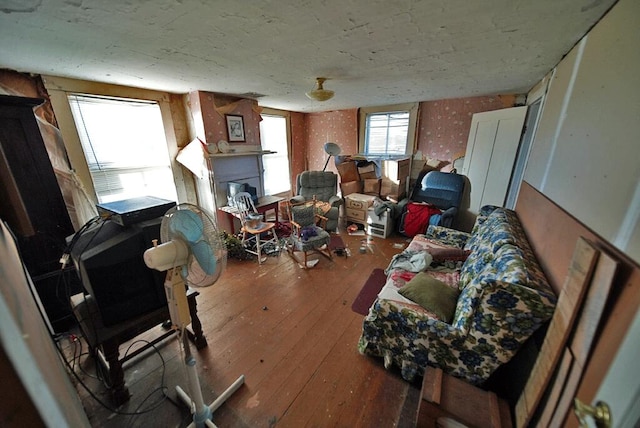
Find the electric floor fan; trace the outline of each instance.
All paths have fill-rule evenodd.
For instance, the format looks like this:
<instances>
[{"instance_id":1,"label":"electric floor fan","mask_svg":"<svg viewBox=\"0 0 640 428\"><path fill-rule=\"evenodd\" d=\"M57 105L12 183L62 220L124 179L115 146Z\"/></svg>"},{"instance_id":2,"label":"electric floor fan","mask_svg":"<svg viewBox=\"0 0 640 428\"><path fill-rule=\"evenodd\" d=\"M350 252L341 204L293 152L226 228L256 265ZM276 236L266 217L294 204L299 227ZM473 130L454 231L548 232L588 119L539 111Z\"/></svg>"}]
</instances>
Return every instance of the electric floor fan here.
<instances>
[{"instance_id":1,"label":"electric floor fan","mask_svg":"<svg viewBox=\"0 0 640 428\"><path fill-rule=\"evenodd\" d=\"M201 287L211 286L218 280L226 266L227 250L214 222L209 214L195 205L183 203L167 211L162 220L160 233L161 245L154 241L154 246L144 252L144 260L147 266L154 269L167 272L164 286L173 327L177 330L184 355L190 396L179 386L175 386L178 396L190 408L193 415L193 423L189 426L202 427L215 427L211 419L214 411L224 403L244 382L243 374L209 406L204 403L196 368L196 362L191 353L185 328L191 322L186 291L186 285Z\"/></svg>"}]
</instances>

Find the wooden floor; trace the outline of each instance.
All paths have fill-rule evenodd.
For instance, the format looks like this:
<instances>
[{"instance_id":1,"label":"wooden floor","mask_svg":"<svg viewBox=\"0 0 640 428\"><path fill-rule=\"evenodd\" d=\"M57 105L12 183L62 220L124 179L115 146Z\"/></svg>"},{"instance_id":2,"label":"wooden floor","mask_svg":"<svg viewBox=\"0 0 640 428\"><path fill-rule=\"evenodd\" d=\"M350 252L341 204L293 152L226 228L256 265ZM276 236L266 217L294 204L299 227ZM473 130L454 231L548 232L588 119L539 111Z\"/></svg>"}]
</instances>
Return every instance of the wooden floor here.
<instances>
[{"instance_id":1,"label":"wooden floor","mask_svg":"<svg viewBox=\"0 0 640 428\"><path fill-rule=\"evenodd\" d=\"M391 257L407 245L407 239L399 236L388 239L373 238L365 254L358 252L363 236L350 236L341 232L341 237L351 253L350 257L334 257L333 262L321 256L315 268L303 271L284 251L279 257L272 256L260 266L255 260L230 260L221 279L211 287L199 289L198 310L209 347L194 353L205 402L210 403L242 374L246 382L213 416L214 423L221 427L379 427L412 426L419 396L419 383L409 384L395 370L385 371L381 360L360 355L356 349L364 316L351 311L351 305L373 268L386 268ZM93 427L153 426L184 427L190 422L189 412L177 400L174 385L187 386L177 341L175 335L153 350L125 363L125 378L132 396L129 402L115 411L104 408L78 384L83 403ZM76 371L97 397L110 406L105 387L96 377L93 360L84 355L76 365ZM159 327L142 338L148 340L161 331Z\"/></svg>"}]
</instances>

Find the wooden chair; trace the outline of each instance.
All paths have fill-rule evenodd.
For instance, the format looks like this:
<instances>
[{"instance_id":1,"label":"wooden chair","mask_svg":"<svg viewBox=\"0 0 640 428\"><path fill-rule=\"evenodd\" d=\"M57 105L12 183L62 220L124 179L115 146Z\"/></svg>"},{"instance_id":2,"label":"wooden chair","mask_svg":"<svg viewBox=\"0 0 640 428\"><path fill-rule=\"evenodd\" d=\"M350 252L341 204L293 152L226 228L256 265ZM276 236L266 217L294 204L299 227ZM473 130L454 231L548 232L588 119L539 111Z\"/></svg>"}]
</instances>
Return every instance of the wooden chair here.
<instances>
[{"instance_id":1,"label":"wooden chair","mask_svg":"<svg viewBox=\"0 0 640 428\"><path fill-rule=\"evenodd\" d=\"M263 249L266 245L273 244L279 252L278 239L275 230L276 223L262 221L261 214L258 214L250 194L247 192L238 192L234 197L234 202L239 214L240 221L242 226L241 230L242 234L242 244L246 251L257 256L259 265L267 259L262 256ZM263 233L269 236L265 241L262 237ZM253 248L255 244L255 251Z\"/></svg>"},{"instance_id":2,"label":"wooden chair","mask_svg":"<svg viewBox=\"0 0 640 428\"><path fill-rule=\"evenodd\" d=\"M316 198L314 196L311 201L299 203L289 201L287 205L287 210L289 215L292 231L286 245L287 251L292 258L304 269L315 266L317 260L308 261L308 254L312 252L316 252L332 260L332 254L329 247L330 240L330 234L319 225L326 225L327 218L321 215L318 210Z\"/></svg>"}]
</instances>

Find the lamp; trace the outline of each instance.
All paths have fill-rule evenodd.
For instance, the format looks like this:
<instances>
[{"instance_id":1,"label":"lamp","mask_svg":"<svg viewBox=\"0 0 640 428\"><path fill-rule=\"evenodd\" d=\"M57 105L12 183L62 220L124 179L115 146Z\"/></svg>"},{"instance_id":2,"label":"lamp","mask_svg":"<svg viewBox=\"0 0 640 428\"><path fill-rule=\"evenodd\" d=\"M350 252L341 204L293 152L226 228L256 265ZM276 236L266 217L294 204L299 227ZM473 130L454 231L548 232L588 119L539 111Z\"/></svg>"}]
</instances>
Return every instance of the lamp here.
<instances>
[{"instance_id":1,"label":"lamp","mask_svg":"<svg viewBox=\"0 0 640 428\"><path fill-rule=\"evenodd\" d=\"M327 79L323 77L317 77L316 80L316 87L312 90L306 93L306 96L311 99L317 101L325 101L331 99L334 95L334 91L324 89L323 84Z\"/></svg>"},{"instance_id":2,"label":"lamp","mask_svg":"<svg viewBox=\"0 0 640 428\"><path fill-rule=\"evenodd\" d=\"M340 154L341 152L341 147L336 144L331 142L327 142L324 146L324 150L329 156L326 161L325 165L323 169L323 173L325 171L331 156L336 156Z\"/></svg>"}]
</instances>

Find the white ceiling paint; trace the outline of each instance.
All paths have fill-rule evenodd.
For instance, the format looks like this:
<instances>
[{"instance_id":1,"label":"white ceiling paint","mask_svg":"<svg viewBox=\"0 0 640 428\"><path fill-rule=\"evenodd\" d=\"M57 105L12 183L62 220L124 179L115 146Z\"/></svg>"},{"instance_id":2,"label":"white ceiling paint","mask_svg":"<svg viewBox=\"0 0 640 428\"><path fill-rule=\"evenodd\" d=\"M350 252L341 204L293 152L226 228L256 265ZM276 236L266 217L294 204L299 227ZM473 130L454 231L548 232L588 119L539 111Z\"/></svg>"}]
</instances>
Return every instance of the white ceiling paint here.
<instances>
[{"instance_id":1,"label":"white ceiling paint","mask_svg":"<svg viewBox=\"0 0 640 428\"><path fill-rule=\"evenodd\" d=\"M232 94L261 94L259 105L302 112L331 110L493 94L524 93L540 80L612 6L616 0L332 0L318 1L274 0L270 1L192 0L0 0L0 68L182 93L198 90ZM309 100L303 93L313 88L317 76L328 77L325 88L337 92L333 99L322 103Z\"/></svg>"}]
</instances>

